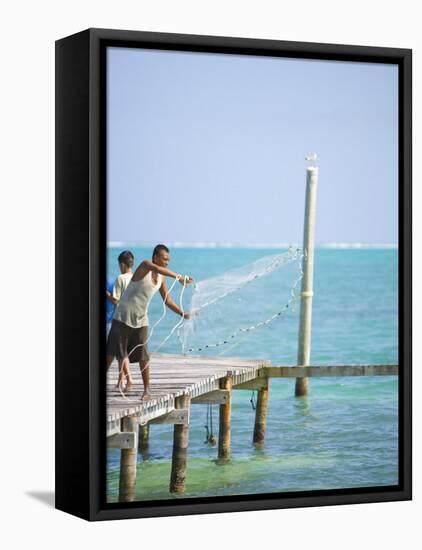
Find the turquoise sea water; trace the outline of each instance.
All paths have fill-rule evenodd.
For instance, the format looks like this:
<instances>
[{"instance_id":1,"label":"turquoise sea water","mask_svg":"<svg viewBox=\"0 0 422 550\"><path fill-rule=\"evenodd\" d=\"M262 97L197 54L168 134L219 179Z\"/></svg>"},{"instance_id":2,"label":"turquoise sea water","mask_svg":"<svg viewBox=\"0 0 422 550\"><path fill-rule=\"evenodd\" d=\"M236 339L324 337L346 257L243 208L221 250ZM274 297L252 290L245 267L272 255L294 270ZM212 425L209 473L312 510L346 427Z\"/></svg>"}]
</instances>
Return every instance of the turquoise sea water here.
<instances>
[{"instance_id":1,"label":"turquoise sea water","mask_svg":"<svg viewBox=\"0 0 422 550\"><path fill-rule=\"evenodd\" d=\"M229 495L391 485L398 484L398 383L396 377L311 378L309 397L298 399L294 397L294 380L273 379L271 383L265 447L257 450L252 445L254 414L250 400L252 392L236 391L233 395L231 451L231 463L224 465L215 464L217 449L205 443L206 406L195 405L191 414L188 471L185 497ZM398 252L394 249L321 249L315 251L312 353L312 364L398 364ZM298 308L254 333L226 352L226 356L251 357L271 360L273 364L295 364L297 354ZM175 498L168 493L173 433L172 426L151 426L149 454L138 454L137 500L147 500ZM200 280L249 263L276 250L219 248L175 248L171 253L170 269L191 275ZM276 311L285 301L283 294L277 295L277 278L272 276L254 290L252 307L263 309L263 313ZM108 500L116 502L118 493L119 451L111 449L108 453ZM170 312L157 328L150 344L151 351L168 333L178 319ZM108 275L113 278L118 274L117 256L125 247L113 248L108 253ZM150 326L161 315L162 303L158 294L150 305ZM173 337L160 352L180 352L180 342ZM150 257L151 249L132 248L137 262ZM228 322L242 326L243 318L236 319L237 310L232 310ZM213 406L214 432L218 432L218 408Z\"/></svg>"}]
</instances>

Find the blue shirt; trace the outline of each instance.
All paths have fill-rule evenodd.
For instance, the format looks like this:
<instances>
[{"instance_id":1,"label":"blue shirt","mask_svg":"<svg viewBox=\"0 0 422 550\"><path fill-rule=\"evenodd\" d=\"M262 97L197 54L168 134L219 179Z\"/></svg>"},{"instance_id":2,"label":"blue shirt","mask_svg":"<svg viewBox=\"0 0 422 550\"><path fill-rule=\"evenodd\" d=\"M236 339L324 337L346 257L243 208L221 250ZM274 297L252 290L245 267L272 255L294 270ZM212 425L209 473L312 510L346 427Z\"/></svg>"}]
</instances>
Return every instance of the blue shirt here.
<instances>
[{"instance_id":1,"label":"blue shirt","mask_svg":"<svg viewBox=\"0 0 422 550\"><path fill-rule=\"evenodd\" d=\"M107 298L106 300L106 321L107 323L111 323L112 321L115 307L114 306ZM106 288L112 295L113 289L113 280L109 278L107 278L106 284Z\"/></svg>"}]
</instances>

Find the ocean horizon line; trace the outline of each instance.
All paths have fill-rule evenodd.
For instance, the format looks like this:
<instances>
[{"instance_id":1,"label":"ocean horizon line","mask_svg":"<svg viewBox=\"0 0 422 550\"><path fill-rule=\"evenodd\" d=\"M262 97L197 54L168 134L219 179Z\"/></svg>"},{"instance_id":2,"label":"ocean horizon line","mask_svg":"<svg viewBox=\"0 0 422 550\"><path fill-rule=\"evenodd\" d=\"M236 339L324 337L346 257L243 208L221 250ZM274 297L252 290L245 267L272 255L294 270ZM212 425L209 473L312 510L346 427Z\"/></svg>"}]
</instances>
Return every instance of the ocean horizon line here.
<instances>
[{"instance_id":1,"label":"ocean horizon line","mask_svg":"<svg viewBox=\"0 0 422 550\"><path fill-rule=\"evenodd\" d=\"M183 249L193 248L200 249L287 249L290 247L302 247L302 243L247 243L225 242L186 242L177 241L164 243L170 248ZM316 243L314 248L325 249L398 249L398 243L366 243L356 242L352 243L344 242L331 242L329 243ZM108 248L120 248L125 247L142 248L149 247L153 248L157 244L156 242L114 241L110 241L106 244Z\"/></svg>"}]
</instances>

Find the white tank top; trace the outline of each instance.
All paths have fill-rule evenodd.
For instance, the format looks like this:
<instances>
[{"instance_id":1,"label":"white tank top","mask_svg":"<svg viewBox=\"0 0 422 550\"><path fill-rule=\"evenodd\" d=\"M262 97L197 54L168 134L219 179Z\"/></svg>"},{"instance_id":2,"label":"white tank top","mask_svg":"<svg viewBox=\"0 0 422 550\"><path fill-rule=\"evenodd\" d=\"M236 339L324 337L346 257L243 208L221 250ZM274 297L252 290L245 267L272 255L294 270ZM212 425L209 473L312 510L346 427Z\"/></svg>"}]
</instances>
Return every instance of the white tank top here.
<instances>
[{"instance_id":1,"label":"white tank top","mask_svg":"<svg viewBox=\"0 0 422 550\"><path fill-rule=\"evenodd\" d=\"M151 270L142 279L137 281L131 280L123 294L117 306L113 318L131 327L138 328L149 325L148 316L148 306L152 298L161 286L162 280L162 274L157 274L158 279L157 284L153 283Z\"/></svg>"}]
</instances>

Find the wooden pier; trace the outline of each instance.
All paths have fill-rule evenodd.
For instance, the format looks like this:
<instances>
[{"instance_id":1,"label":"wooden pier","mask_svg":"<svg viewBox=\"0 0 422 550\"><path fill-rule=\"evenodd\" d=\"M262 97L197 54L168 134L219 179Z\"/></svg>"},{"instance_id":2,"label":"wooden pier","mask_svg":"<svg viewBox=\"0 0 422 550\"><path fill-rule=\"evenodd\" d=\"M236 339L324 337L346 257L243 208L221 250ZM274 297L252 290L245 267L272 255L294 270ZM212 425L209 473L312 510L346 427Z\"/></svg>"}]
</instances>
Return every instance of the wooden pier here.
<instances>
[{"instance_id":1,"label":"wooden pier","mask_svg":"<svg viewBox=\"0 0 422 550\"><path fill-rule=\"evenodd\" d=\"M168 354L152 354L150 366L150 391L153 399L143 402L139 400L143 387L138 364L131 365L134 387L124 397L116 387L118 368L116 362L111 366L107 375L107 446L121 449L121 456L119 501L126 502L135 500L137 452L148 447L149 425L154 424L174 424L174 437L171 478L169 482L169 491L182 493L185 488L191 408L192 404L218 404L220 409L218 451L218 460L225 461L230 460L230 436L231 394L233 390L258 391L255 424L251 429L251 442L256 445L264 445L270 378L302 378L326 376L361 376L398 375L398 365L349 365L327 366L272 366L269 362L256 359L217 357L187 356Z\"/></svg>"}]
</instances>

